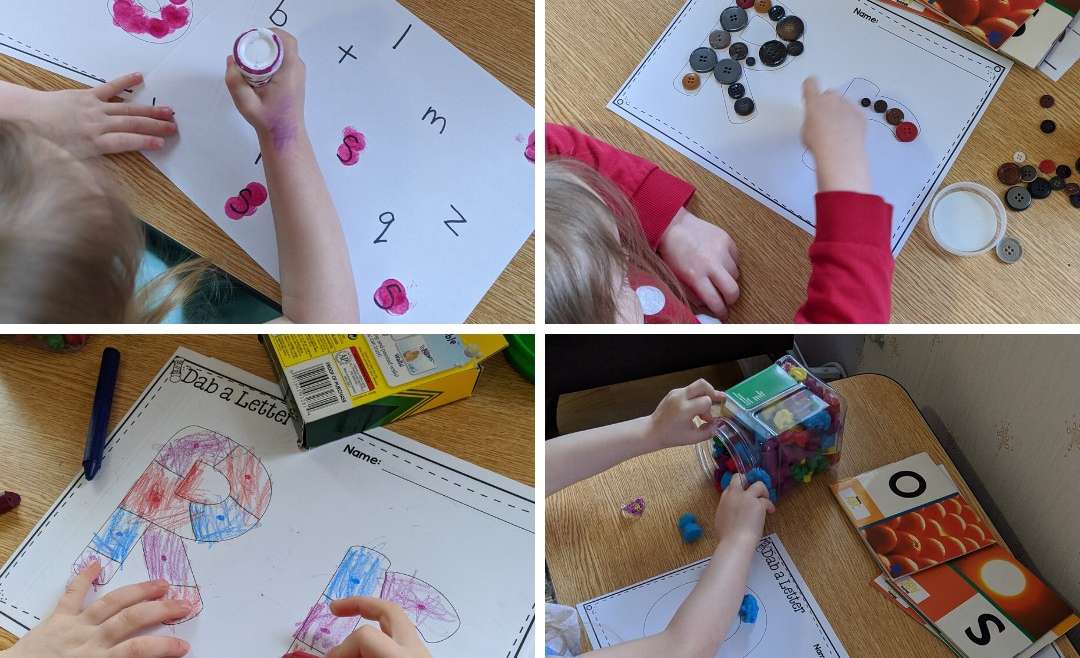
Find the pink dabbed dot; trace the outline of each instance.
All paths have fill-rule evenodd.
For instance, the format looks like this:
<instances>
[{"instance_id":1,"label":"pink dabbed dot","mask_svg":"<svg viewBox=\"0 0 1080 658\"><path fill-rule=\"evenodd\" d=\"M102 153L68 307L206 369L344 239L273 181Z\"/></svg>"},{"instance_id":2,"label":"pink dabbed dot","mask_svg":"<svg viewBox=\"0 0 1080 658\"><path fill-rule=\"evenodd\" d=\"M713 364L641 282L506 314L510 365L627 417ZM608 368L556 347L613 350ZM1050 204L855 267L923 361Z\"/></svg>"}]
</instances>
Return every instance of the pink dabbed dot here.
<instances>
[{"instance_id":1,"label":"pink dabbed dot","mask_svg":"<svg viewBox=\"0 0 1080 658\"><path fill-rule=\"evenodd\" d=\"M374 299L377 306L391 315L400 316L404 315L411 307L405 287L397 279L387 279L375 292Z\"/></svg>"},{"instance_id":2,"label":"pink dabbed dot","mask_svg":"<svg viewBox=\"0 0 1080 658\"><path fill-rule=\"evenodd\" d=\"M190 25L191 13L190 7L185 6L188 0L173 0L160 10L160 17L151 17L141 3L134 0L114 0L112 6L113 23L128 33L137 35L146 34L158 39L164 38Z\"/></svg>"}]
</instances>

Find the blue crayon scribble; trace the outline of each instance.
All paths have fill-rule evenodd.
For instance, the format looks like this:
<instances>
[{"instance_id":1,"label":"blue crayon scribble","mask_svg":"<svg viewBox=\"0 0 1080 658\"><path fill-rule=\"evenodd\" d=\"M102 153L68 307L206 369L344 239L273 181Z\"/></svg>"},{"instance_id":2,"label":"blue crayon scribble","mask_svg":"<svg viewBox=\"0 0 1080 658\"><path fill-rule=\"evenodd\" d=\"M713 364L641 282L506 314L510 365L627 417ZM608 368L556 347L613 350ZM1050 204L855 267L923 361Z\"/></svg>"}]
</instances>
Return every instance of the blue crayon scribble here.
<instances>
[{"instance_id":1,"label":"blue crayon scribble","mask_svg":"<svg viewBox=\"0 0 1080 658\"><path fill-rule=\"evenodd\" d=\"M254 527L258 523L258 519L245 510L232 498L228 498L220 503L212 505L197 503L190 503L190 509L193 532L196 540L200 542L211 542L226 541L241 536Z\"/></svg>"},{"instance_id":2,"label":"blue crayon scribble","mask_svg":"<svg viewBox=\"0 0 1080 658\"><path fill-rule=\"evenodd\" d=\"M119 563L124 562L148 524L144 519L122 508L118 508L94 537L91 542L90 546L101 554Z\"/></svg>"},{"instance_id":3,"label":"blue crayon scribble","mask_svg":"<svg viewBox=\"0 0 1080 658\"><path fill-rule=\"evenodd\" d=\"M385 573L389 566L389 560L382 554L363 546L357 546L349 549L325 591L325 596L331 600L341 599L356 596L377 596Z\"/></svg>"}]
</instances>

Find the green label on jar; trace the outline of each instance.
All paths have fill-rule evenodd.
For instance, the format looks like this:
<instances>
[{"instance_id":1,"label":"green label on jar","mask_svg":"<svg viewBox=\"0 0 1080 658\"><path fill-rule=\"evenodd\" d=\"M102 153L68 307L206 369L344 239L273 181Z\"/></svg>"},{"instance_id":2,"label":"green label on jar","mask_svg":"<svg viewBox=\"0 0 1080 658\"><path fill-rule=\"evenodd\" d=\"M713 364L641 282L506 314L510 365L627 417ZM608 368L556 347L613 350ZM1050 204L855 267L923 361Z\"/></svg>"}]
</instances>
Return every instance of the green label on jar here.
<instances>
[{"instance_id":1,"label":"green label on jar","mask_svg":"<svg viewBox=\"0 0 1080 658\"><path fill-rule=\"evenodd\" d=\"M744 409L749 410L764 402L773 398L790 389L799 385L797 381L785 372L783 368L773 365L726 391L726 395L734 402Z\"/></svg>"}]
</instances>

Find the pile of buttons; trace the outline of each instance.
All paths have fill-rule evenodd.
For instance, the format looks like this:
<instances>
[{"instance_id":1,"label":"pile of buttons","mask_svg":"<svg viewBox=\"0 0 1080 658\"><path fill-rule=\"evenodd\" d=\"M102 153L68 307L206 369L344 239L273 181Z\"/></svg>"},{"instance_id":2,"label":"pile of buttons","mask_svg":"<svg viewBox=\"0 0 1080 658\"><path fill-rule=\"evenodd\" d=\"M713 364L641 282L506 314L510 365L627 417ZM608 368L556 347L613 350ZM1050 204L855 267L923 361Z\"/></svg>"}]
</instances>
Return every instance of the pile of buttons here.
<instances>
[{"instance_id":1,"label":"pile of buttons","mask_svg":"<svg viewBox=\"0 0 1080 658\"><path fill-rule=\"evenodd\" d=\"M1007 162L999 166L997 173L998 180L1008 188L1004 196L1006 204L1014 211L1023 212L1032 206L1034 200L1048 199L1054 191L1062 191L1068 196L1073 207L1080 208L1080 183L1070 182L1075 170L1067 164L1057 164L1054 160L1046 159L1039 162L1038 166L1028 163L1028 155L1021 151L1014 153L1013 162ZM1040 98L1039 105L1045 109L1052 108L1055 104L1053 96L1046 95ZM1049 134L1056 130L1056 124L1050 120L1045 120L1042 125L1043 132ZM1080 160L1076 161L1076 169L1080 171Z\"/></svg>"},{"instance_id":2,"label":"pile of buttons","mask_svg":"<svg viewBox=\"0 0 1080 658\"><path fill-rule=\"evenodd\" d=\"M862 98L861 103L862 107L872 110L878 114L882 114L888 124L894 128L897 140L904 143L914 142L919 136L919 130L916 124L908 120L903 110L899 108L891 108L886 100L878 100L874 101L869 98Z\"/></svg>"},{"instance_id":3,"label":"pile of buttons","mask_svg":"<svg viewBox=\"0 0 1080 658\"><path fill-rule=\"evenodd\" d=\"M694 91L701 87L701 75L712 73L716 80L727 88L729 96L735 101L734 108L737 115L745 117L754 113L756 105L741 82L743 75L743 61L747 67L755 67L759 61L767 67L774 68L781 65L790 57L801 56L805 47L801 39L805 31L805 24L798 16L788 15L784 7L773 4L771 0L737 0L737 4L722 11L720 22L722 28L710 33L708 46L695 49L690 57L690 66L693 72L683 77L683 85L686 90ZM771 40L760 46L756 57L751 56L750 48L746 43L733 40L733 34L742 31L748 26L750 19L748 12L750 8L767 15L776 25L777 40ZM720 59L718 52L727 50L726 59Z\"/></svg>"}]
</instances>

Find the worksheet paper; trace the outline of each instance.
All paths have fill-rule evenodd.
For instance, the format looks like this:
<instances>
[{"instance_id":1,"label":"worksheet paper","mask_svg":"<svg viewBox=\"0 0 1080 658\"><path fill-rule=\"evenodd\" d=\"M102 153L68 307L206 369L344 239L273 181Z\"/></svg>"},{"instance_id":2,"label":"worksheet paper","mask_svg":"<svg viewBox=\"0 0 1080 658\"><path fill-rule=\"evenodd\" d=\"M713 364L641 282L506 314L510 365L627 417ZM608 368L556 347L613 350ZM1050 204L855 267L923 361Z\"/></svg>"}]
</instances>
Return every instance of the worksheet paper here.
<instances>
[{"instance_id":1,"label":"worksheet paper","mask_svg":"<svg viewBox=\"0 0 1080 658\"><path fill-rule=\"evenodd\" d=\"M681 80L690 70L689 57L696 48L709 45L709 34L720 27L721 12L735 4L733 0L689 0L613 99L608 109L679 151L810 233L815 233L816 169L800 138L804 114L801 85L808 76L817 76L822 89L835 89L857 104L865 97L885 100L919 128L919 137L912 143L901 143L882 115L860 106L870 121L867 140L875 191L894 206L891 246L895 256L901 251L944 178L1010 70L1010 61L942 28L934 28L901 10L885 8L868 0L789 0L783 3L788 13L803 18L805 52L772 69L759 62L744 69L742 83L757 106L753 116L739 117L725 88L710 74L702 75L700 89L686 91ZM749 44L751 56L757 58L760 45L776 37L776 23L751 8L749 25L733 39Z\"/></svg>"},{"instance_id":2,"label":"worksheet paper","mask_svg":"<svg viewBox=\"0 0 1080 658\"><path fill-rule=\"evenodd\" d=\"M327 611L329 600L354 595L376 596L399 603L413 619L433 654L446 658L475 658L479 656L533 656L534 490L384 429L363 433L308 452L301 452L278 385L181 348L154 379L108 440L103 469L92 483L78 476L0 571L0 626L21 637L51 612L77 566L93 559L103 564L106 583L90 596L91 601L124 585L162 577L172 585L168 596L192 601L197 610L193 617L155 632L183 638L192 644L191 656L280 656L292 647L321 655L358 627L358 619L336 620Z\"/></svg>"},{"instance_id":3,"label":"worksheet paper","mask_svg":"<svg viewBox=\"0 0 1080 658\"><path fill-rule=\"evenodd\" d=\"M780 540L774 533L764 538L757 547L746 591L757 599L760 611L756 622L751 624L735 619L716 658L765 658L775 656L794 658L847 658L847 653ZM593 648L599 649L654 635L664 630L700 579L710 560L706 559L579 605L578 610Z\"/></svg>"},{"instance_id":4,"label":"worksheet paper","mask_svg":"<svg viewBox=\"0 0 1080 658\"><path fill-rule=\"evenodd\" d=\"M91 76L67 75L87 83L118 71L148 70L146 83L130 96L135 103L170 105L175 110L181 134L148 158L267 272L280 280L278 249L260 148L253 129L239 115L224 84L225 60L237 36L252 26L284 28L297 36L307 69L306 120L317 158L341 218L358 291L362 320L379 323L447 323L464 322L534 230L534 166L528 139L535 126L532 108L404 8L389 0L324 0L314 3L285 0L186 0L194 23L172 42L150 44L115 25L109 10L118 0L66 0L62 3L80 7L77 17L52 28L57 5L23 0L12 14L6 29L22 35L23 48L6 52L40 65L41 55L30 57L25 52L62 52L71 70L91 71ZM142 1L140 6L169 5L171 0Z\"/></svg>"}]
</instances>

